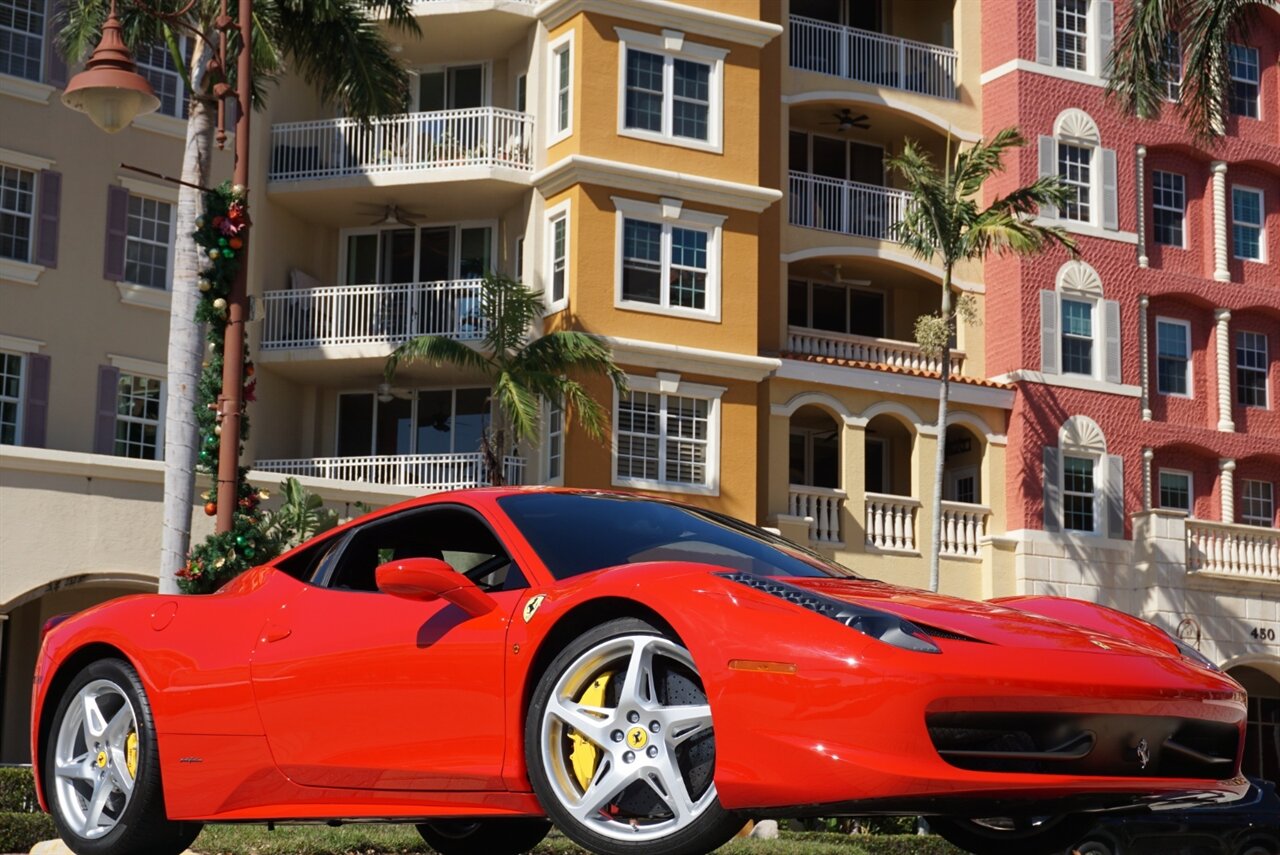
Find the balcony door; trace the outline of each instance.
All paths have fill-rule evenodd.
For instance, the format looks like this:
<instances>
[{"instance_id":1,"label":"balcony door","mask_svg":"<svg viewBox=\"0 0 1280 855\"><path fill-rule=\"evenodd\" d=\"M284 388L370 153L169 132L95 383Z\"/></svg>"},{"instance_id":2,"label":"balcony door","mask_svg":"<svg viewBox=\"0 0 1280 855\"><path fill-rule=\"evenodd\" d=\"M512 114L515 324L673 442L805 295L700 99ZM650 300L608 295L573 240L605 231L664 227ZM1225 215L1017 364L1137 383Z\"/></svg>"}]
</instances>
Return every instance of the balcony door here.
<instances>
[{"instance_id":1,"label":"balcony door","mask_svg":"<svg viewBox=\"0 0 1280 855\"><path fill-rule=\"evenodd\" d=\"M879 33L884 32L883 0L791 0L790 8L791 14Z\"/></svg>"},{"instance_id":2,"label":"balcony door","mask_svg":"<svg viewBox=\"0 0 1280 855\"><path fill-rule=\"evenodd\" d=\"M789 140L789 166L791 170L843 180L848 180L878 186L885 186L884 149L878 145L838 137L792 131Z\"/></svg>"},{"instance_id":3,"label":"balcony door","mask_svg":"<svg viewBox=\"0 0 1280 855\"><path fill-rule=\"evenodd\" d=\"M475 108L489 105L488 77L484 64L451 66L419 71L417 75L417 86L412 90L415 97L414 112L423 112Z\"/></svg>"},{"instance_id":4,"label":"balcony door","mask_svg":"<svg viewBox=\"0 0 1280 855\"><path fill-rule=\"evenodd\" d=\"M487 388L475 388L395 390L393 394L380 396L372 392L346 392L338 394L337 407L336 455L344 457L469 454L477 451L490 416ZM387 482L372 477L365 480Z\"/></svg>"},{"instance_id":5,"label":"balcony door","mask_svg":"<svg viewBox=\"0 0 1280 855\"><path fill-rule=\"evenodd\" d=\"M883 292L861 285L792 279L788 283L788 322L790 326L877 338L885 338L887 329L886 296Z\"/></svg>"},{"instance_id":6,"label":"balcony door","mask_svg":"<svg viewBox=\"0 0 1280 855\"><path fill-rule=\"evenodd\" d=\"M347 231L345 243L345 284L389 284L419 282L440 282L461 279L478 279L493 270L495 227L491 224L452 224L426 225L419 227L368 228Z\"/></svg>"}]
</instances>

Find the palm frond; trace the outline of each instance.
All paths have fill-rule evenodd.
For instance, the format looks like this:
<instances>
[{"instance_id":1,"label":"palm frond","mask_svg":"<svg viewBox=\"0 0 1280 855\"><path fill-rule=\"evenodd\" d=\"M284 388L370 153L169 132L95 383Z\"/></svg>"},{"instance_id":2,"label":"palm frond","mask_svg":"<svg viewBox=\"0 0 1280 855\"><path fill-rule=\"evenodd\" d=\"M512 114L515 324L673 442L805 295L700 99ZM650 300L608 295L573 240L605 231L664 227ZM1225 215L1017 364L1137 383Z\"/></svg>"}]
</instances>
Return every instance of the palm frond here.
<instances>
[{"instance_id":1,"label":"palm frond","mask_svg":"<svg viewBox=\"0 0 1280 855\"><path fill-rule=\"evenodd\" d=\"M591 438L598 441L604 436L609 424L609 413L589 393L584 386L573 380L565 380L562 396L566 422L573 421L580 425Z\"/></svg>"},{"instance_id":2,"label":"palm frond","mask_svg":"<svg viewBox=\"0 0 1280 855\"><path fill-rule=\"evenodd\" d=\"M480 313L486 323L484 346L501 360L525 347L532 325L541 318L544 307L541 291L529 289L521 283L505 275L489 273L485 277L480 292Z\"/></svg>"},{"instance_id":3,"label":"palm frond","mask_svg":"<svg viewBox=\"0 0 1280 855\"><path fill-rule=\"evenodd\" d=\"M496 401L512 431L513 437L517 442L529 441L536 437L539 423L539 396L523 382L525 378L518 377L509 371L501 371L494 379L492 397Z\"/></svg>"},{"instance_id":4,"label":"palm frond","mask_svg":"<svg viewBox=\"0 0 1280 855\"><path fill-rule=\"evenodd\" d=\"M401 363L426 362L451 365L463 369L477 370L488 375L493 371L493 364L482 354L455 339L432 335L415 338L396 347L388 357L384 366L384 376L387 382L392 382Z\"/></svg>"},{"instance_id":5,"label":"palm frond","mask_svg":"<svg viewBox=\"0 0 1280 855\"><path fill-rule=\"evenodd\" d=\"M1132 5L1132 12L1116 37L1106 71L1108 75L1107 93L1127 112L1142 118L1154 118L1159 115L1167 89L1167 78L1163 61L1166 41L1177 25L1177 15L1181 4L1176 0L1137 0Z\"/></svg>"},{"instance_id":6,"label":"palm frond","mask_svg":"<svg viewBox=\"0 0 1280 855\"><path fill-rule=\"evenodd\" d=\"M607 344L596 336L576 331L558 331L546 335L525 346L517 355L517 361L531 370L560 374L572 371L583 371L608 377L615 387L623 393L627 390L626 374L613 362L612 352Z\"/></svg>"},{"instance_id":7,"label":"palm frond","mask_svg":"<svg viewBox=\"0 0 1280 855\"><path fill-rule=\"evenodd\" d=\"M974 195L980 192L983 184L990 176L1003 169L1003 157L1007 150L1025 145L1026 141L1015 126L1000 131L988 141L980 141L956 155L952 180L958 188L958 197L962 198Z\"/></svg>"}]
</instances>

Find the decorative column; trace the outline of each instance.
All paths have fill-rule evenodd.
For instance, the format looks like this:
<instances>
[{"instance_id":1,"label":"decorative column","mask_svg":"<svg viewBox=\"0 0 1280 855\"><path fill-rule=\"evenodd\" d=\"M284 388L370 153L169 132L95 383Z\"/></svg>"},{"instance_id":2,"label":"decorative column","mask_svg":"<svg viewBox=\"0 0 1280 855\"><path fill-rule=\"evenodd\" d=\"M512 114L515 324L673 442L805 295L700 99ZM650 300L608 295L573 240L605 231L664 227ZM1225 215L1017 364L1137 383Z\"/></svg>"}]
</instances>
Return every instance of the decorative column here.
<instances>
[{"instance_id":1,"label":"decorative column","mask_svg":"<svg viewBox=\"0 0 1280 855\"><path fill-rule=\"evenodd\" d=\"M1221 522L1228 523L1234 523L1234 473L1236 465L1235 459L1220 459L1219 463L1220 469L1220 509Z\"/></svg>"},{"instance_id":2,"label":"decorative column","mask_svg":"<svg viewBox=\"0 0 1280 855\"><path fill-rule=\"evenodd\" d=\"M1143 449L1142 454L1142 486L1143 510L1148 511L1152 509L1153 501L1152 492L1152 463L1154 456L1154 450L1148 447Z\"/></svg>"},{"instance_id":3,"label":"decorative column","mask_svg":"<svg viewBox=\"0 0 1280 855\"><path fill-rule=\"evenodd\" d=\"M1141 396L1140 403L1142 420L1147 421L1152 420L1152 412L1150 408L1149 383L1149 366L1148 318L1149 297L1144 294L1139 296L1139 324Z\"/></svg>"},{"instance_id":4,"label":"decorative column","mask_svg":"<svg viewBox=\"0 0 1280 855\"><path fill-rule=\"evenodd\" d=\"M1137 214L1137 263L1140 268L1148 268L1149 260L1146 251L1145 214L1145 181L1144 162L1147 151L1145 146L1139 144L1136 148L1136 192Z\"/></svg>"},{"instance_id":5,"label":"decorative column","mask_svg":"<svg viewBox=\"0 0 1280 855\"><path fill-rule=\"evenodd\" d=\"M1218 430L1226 432L1234 432L1235 427L1232 416L1230 353L1230 334L1229 323L1232 313L1226 309L1215 310L1216 328L1216 367L1219 415Z\"/></svg>"},{"instance_id":6,"label":"decorative column","mask_svg":"<svg viewBox=\"0 0 1280 855\"><path fill-rule=\"evenodd\" d=\"M1212 166L1212 189L1214 240L1214 279L1222 282L1231 281L1228 266L1227 216L1226 203L1226 180L1227 164L1223 161L1213 161Z\"/></svg>"}]
</instances>

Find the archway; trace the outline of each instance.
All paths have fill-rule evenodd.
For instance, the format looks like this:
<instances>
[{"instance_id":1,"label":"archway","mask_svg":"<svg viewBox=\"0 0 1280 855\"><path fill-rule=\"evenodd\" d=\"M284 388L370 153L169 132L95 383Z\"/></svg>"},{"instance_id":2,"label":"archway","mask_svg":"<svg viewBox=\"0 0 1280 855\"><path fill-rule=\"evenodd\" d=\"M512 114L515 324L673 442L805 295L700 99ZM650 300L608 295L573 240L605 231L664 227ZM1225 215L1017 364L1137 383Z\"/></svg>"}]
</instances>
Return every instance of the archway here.
<instances>
[{"instance_id":1,"label":"archway","mask_svg":"<svg viewBox=\"0 0 1280 855\"><path fill-rule=\"evenodd\" d=\"M947 427L945 435L945 455L943 489L943 500L968 504L982 504L981 468L984 450L982 439L965 426L953 424Z\"/></svg>"},{"instance_id":2,"label":"archway","mask_svg":"<svg viewBox=\"0 0 1280 855\"><path fill-rule=\"evenodd\" d=\"M823 409L813 405L806 405L798 409L791 417L789 425L789 484L835 489L840 487L841 472L840 438L842 425Z\"/></svg>"},{"instance_id":3,"label":"archway","mask_svg":"<svg viewBox=\"0 0 1280 855\"><path fill-rule=\"evenodd\" d=\"M1280 662L1272 663L1270 668L1259 662L1229 668L1227 673L1241 684L1248 694L1247 730L1242 770L1244 774L1280 783L1280 678Z\"/></svg>"}]
</instances>

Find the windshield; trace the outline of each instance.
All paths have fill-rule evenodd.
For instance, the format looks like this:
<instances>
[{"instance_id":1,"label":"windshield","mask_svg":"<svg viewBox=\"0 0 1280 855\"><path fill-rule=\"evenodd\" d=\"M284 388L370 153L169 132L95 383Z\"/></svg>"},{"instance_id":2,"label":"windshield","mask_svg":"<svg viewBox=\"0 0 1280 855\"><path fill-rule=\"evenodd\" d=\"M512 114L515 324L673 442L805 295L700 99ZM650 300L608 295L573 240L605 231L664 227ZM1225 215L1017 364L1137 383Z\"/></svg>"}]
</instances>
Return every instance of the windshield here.
<instances>
[{"instance_id":1,"label":"windshield","mask_svg":"<svg viewBox=\"0 0 1280 855\"><path fill-rule=\"evenodd\" d=\"M562 493L528 493L503 497L497 501L555 578L563 579L612 566L649 561L677 561L696 562L764 576L818 577L823 576L855 576L852 572L775 535L720 514L639 497Z\"/></svg>"}]
</instances>

